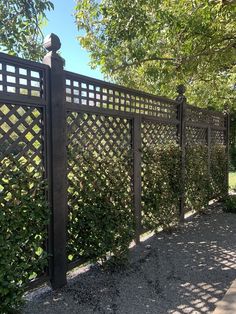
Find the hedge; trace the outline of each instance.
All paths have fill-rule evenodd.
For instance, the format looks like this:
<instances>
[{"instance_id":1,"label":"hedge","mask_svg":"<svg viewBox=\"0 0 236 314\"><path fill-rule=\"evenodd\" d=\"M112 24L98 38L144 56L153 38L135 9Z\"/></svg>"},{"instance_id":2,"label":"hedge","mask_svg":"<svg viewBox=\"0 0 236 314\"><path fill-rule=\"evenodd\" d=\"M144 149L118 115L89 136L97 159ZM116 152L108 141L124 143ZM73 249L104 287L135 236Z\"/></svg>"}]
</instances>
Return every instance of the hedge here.
<instances>
[{"instance_id":1,"label":"hedge","mask_svg":"<svg viewBox=\"0 0 236 314\"><path fill-rule=\"evenodd\" d=\"M105 152L97 153L85 150L80 152L76 146L70 148L68 152L68 204L69 208L68 219L68 237L67 242L68 262L83 258L92 261L100 260L105 261L109 255L119 260L123 260L127 255L130 243L134 237L134 221L132 175L133 162L130 148L130 153L111 156ZM45 195L45 183L40 174L29 166L26 161L13 154L2 159L0 166L0 223L1 227L0 240L0 313L12 313L14 309L19 309L22 302L22 295L28 282L42 274L47 263L47 256L45 248L45 242L47 238L47 226L49 219L49 212ZM161 228L168 230L178 223L181 188L181 151L178 145L173 143L166 145L155 145L147 147L142 151L142 224L145 229L157 231ZM225 147L221 145L213 145L211 153L211 167L207 167L208 153L206 146L198 145L186 146L185 198L187 209L204 210L211 198L223 198L227 193L226 183L227 157L225 153Z\"/></svg>"},{"instance_id":2,"label":"hedge","mask_svg":"<svg viewBox=\"0 0 236 314\"><path fill-rule=\"evenodd\" d=\"M48 208L45 197L45 184L40 175L32 170L23 159L18 159L18 156L11 155L4 157L0 163L0 224L1 228L0 241L0 313L11 313L15 310L19 309L22 303L22 296L29 281L41 275L47 263L47 255L44 249L44 243L46 239L48 219L49 219Z\"/></svg>"},{"instance_id":3,"label":"hedge","mask_svg":"<svg viewBox=\"0 0 236 314\"><path fill-rule=\"evenodd\" d=\"M99 258L105 260L107 255L114 255L118 258L123 258L126 254L134 233L134 221L132 207L131 180L131 160L130 156L113 156L112 158L104 153L99 156L94 153L86 151L81 152L71 149L69 156L69 166L71 170L68 176L69 182L69 195L68 199L69 209L68 236L68 259L71 261L81 257L95 260Z\"/></svg>"}]
</instances>

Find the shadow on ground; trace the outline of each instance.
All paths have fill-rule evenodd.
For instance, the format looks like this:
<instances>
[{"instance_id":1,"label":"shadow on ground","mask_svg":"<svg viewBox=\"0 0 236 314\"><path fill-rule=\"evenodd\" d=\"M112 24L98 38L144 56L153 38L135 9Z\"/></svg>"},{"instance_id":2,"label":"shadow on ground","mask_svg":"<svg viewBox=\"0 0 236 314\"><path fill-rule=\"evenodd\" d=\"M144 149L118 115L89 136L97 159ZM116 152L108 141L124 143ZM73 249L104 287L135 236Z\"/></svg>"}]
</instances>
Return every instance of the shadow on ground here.
<instances>
[{"instance_id":1,"label":"shadow on ground","mask_svg":"<svg viewBox=\"0 0 236 314\"><path fill-rule=\"evenodd\" d=\"M93 267L70 281L67 287L55 292L50 291L36 297L27 304L23 312L28 314L55 313L77 313L81 314L98 313L125 313L134 314L152 313L161 314L170 313L181 314L190 313L194 314L203 313L210 313L214 310L216 302L221 299L231 283L236 277L236 215L223 213L217 206L209 214L194 218L183 227L172 234L161 233L149 239L130 251L130 264L125 269L114 272L104 271L98 267Z\"/></svg>"}]
</instances>

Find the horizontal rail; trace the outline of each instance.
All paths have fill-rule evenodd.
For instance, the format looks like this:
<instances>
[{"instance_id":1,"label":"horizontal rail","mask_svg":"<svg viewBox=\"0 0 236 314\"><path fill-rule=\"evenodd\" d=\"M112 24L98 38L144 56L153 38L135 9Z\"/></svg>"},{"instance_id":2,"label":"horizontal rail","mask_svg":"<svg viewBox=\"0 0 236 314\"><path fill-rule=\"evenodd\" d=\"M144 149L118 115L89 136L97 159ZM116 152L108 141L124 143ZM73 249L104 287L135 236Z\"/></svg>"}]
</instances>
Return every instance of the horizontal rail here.
<instances>
[{"instance_id":1,"label":"horizontal rail","mask_svg":"<svg viewBox=\"0 0 236 314\"><path fill-rule=\"evenodd\" d=\"M204 123L190 122L186 121L186 126L190 126L196 128L202 128L207 129L210 125L211 129L217 130L220 130L225 131L226 129L226 127L217 126L213 124Z\"/></svg>"},{"instance_id":2,"label":"horizontal rail","mask_svg":"<svg viewBox=\"0 0 236 314\"><path fill-rule=\"evenodd\" d=\"M41 69L42 70L47 70L49 67L46 65L35 61L31 61L23 59L19 57L8 55L4 53L0 52L0 60L6 61L10 63L14 63L14 65L25 66L30 67L37 68L37 70Z\"/></svg>"},{"instance_id":3,"label":"horizontal rail","mask_svg":"<svg viewBox=\"0 0 236 314\"><path fill-rule=\"evenodd\" d=\"M222 111L214 110L210 110L206 108L202 108L194 106L195 105L186 104L185 107L186 105L186 109L193 109L195 111L202 112L206 112L206 113L221 117L221 118L224 117L224 113L220 112Z\"/></svg>"},{"instance_id":4,"label":"horizontal rail","mask_svg":"<svg viewBox=\"0 0 236 314\"><path fill-rule=\"evenodd\" d=\"M6 103L18 105L27 106L32 105L36 107L41 107L46 105L47 101L41 98L32 96L28 97L27 95L12 95L8 93L4 93L0 92L0 103Z\"/></svg>"},{"instance_id":5,"label":"horizontal rail","mask_svg":"<svg viewBox=\"0 0 236 314\"><path fill-rule=\"evenodd\" d=\"M132 119L136 117L140 117L140 114L133 112L119 111L117 110L107 109L96 107L91 107L87 106L70 104L66 104L66 109L67 111L80 112L91 114L95 114L107 116L116 116L129 119ZM179 124L179 120L175 119L163 118L155 116L151 116L143 114L142 115L142 119L165 124L170 124L177 125Z\"/></svg>"},{"instance_id":6,"label":"horizontal rail","mask_svg":"<svg viewBox=\"0 0 236 314\"><path fill-rule=\"evenodd\" d=\"M34 280L29 282L26 287L26 290L32 290L42 285L43 284L48 282L49 280L49 276L47 274L43 274L43 275L39 277Z\"/></svg>"},{"instance_id":7,"label":"horizontal rail","mask_svg":"<svg viewBox=\"0 0 236 314\"><path fill-rule=\"evenodd\" d=\"M69 262L68 261L67 267L67 271L69 271L86 263L90 263L90 262L89 258L81 257L73 261Z\"/></svg>"}]
</instances>

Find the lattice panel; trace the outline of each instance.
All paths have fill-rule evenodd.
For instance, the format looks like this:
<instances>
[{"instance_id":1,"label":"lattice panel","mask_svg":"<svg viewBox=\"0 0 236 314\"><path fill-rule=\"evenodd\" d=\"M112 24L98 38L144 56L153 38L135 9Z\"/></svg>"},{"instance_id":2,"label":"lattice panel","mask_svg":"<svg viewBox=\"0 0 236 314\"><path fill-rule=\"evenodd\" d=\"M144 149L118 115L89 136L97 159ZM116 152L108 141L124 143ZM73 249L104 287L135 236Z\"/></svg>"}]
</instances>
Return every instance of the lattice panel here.
<instances>
[{"instance_id":1,"label":"lattice panel","mask_svg":"<svg viewBox=\"0 0 236 314\"><path fill-rule=\"evenodd\" d=\"M44 174L43 155L44 145L43 141L44 127L42 114L42 110L31 107L24 107L15 105L1 104L0 107L0 162L2 162L11 155L15 157L18 161L23 163L24 167L28 167L30 173L35 176L42 179ZM0 180L4 178L0 178Z\"/></svg>"},{"instance_id":2,"label":"lattice panel","mask_svg":"<svg viewBox=\"0 0 236 314\"><path fill-rule=\"evenodd\" d=\"M8 93L10 95L16 95L25 96L37 99L45 99L45 92L44 94L45 86L44 70L30 66L24 65L19 65L11 61L4 61L0 60L0 92Z\"/></svg>"},{"instance_id":3,"label":"lattice panel","mask_svg":"<svg viewBox=\"0 0 236 314\"><path fill-rule=\"evenodd\" d=\"M66 102L81 105L128 112L154 116L169 119L176 119L177 115L177 105L176 101L166 100L163 98L154 96L140 92L137 92L110 84L105 86L105 82L90 79L89 83L80 76L72 76L68 74L66 78Z\"/></svg>"},{"instance_id":4,"label":"lattice panel","mask_svg":"<svg viewBox=\"0 0 236 314\"><path fill-rule=\"evenodd\" d=\"M153 145L173 143L175 143L178 141L177 132L177 125L161 124L157 122L149 121L144 121L142 124L142 134L141 132L143 148L141 149L145 149L145 147L149 147Z\"/></svg>"},{"instance_id":5,"label":"lattice panel","mask_svg":"<svg viewBox=\"0 0 236 314\"><path fill-rule=\"evenodd\" d=\"M214 146L214 144L218 144L225 145L225 131L221 130L211 130L211 142Z\"/></svg>"},{"instance_id":6,"label":"lattice panel","mask_svg":"<svg viewBox=\"0 0 236 314\"><path fill-rule=\"evenodd\" d=\"M123 210L128 210L131 206L132 199L131 184L132 169L131 128L131 121L122 118L109 116L81 113L70 112L67 117L68 151L68 198L69 214L68 237L68 259L71 261L81 257L92 258L92 256L98 256L101 248L96 246L96 242L91 239L98 236L102 244L107 239L103 235L107 227L106 222L110 219L116 220L115 215L112 219L106 211L110 212L109 208L117 214L121 206L120 215L124 214ZM105 229L102 228L101 216L105 215L104 219ZM94 223L90 215L94 215ZM133 218L131 213L128 220ZM85 227L87 234L84 234ZM112 236L110 232L108 236Z\"/></svg>"},{"instance_id":7,"label":"lattice panel","mask_svg":"<svg viewBox=\"0 0 236 314\"><path fill-rule=\"evenodd\" d=\"M99 159L100 154L104 154L108 155L112 158L115 157L119 157L124 154L126 154L129 149L131 141L131 130L130 123L127 119L123 119L118 117L93 115L73 113L69 113L67 121L68 123L68 127L69 141L70 145L76 145L78 152L86 150L88 152L95 153Z\"/></svg>"},{"instance_id":8,"label":"lattice panel","mask_svg":"<svg viewBox=\"0 0 236 314\"><path fill-rule=\"evenodd\" d=\"M186 143L187 145L200 144L206 145L207 143L207 129L203 128L200 128L187 126L186 129Z\"/></svg>"},{"instance_id":9,"label":"lattice panel","mask_svg":"<svg viewBox=\"0 0 236 314\"><path fill-rule=\"evenodd\" d=\"M46 225L49 217L46 198L45 200L45 187L44 152L44 131L43 114L42 110L32 107L22 106L7 104L0 104L0 174L1 222L5 221L1 231L8 242L8 249L17 247L16 252L7 254L12 267L19 267L19 272L17 280L30 281L40 277L46 273L45 243L47 238L47 229Z\"/></svg>"},{"instance_id":10,"label":"lattice panel","mask_svg":"<svg viewBox=\"0 0 236 314\"><path fill-rule=\"evenodd\" d=\"M44 129L42 113L41 109L30 107L16 106L18 105L0 104L0 158L1 160L11 154L16 155L18 159L25 163L34 171L39 173L43 173L43 137Z\"/></svg>"},{"instance_id":11,"label":"lattice panel","mask_svg":"<svg viewBox=\"0 0 236 314\"><path fill-rule=\"evenodd\" d=\"M211 111L204 109L199 108L191 106L188 105L186 109L186 120L187 122L204 123L214 126L223 127L225 126L225 118L223 114L218 112Z\"/></svg>"},{"instance_id":12,"label":"lattice panel","mask_svg":"<svg viewBox=\"0 0 236 314\"><path fill-rule=\"evenodd\" d=\"M170 222L173 223L176 219L176 214L178 211L178 207L180 168L180 149L178 145L179 140L177 135L178 125L161 124L153 121L142 121L141 129L142 145L142 160L141 167L142 189L142 225L145 229L152 230L156 230L160 227L166 227Z\"/></svg>"}]
</instances>

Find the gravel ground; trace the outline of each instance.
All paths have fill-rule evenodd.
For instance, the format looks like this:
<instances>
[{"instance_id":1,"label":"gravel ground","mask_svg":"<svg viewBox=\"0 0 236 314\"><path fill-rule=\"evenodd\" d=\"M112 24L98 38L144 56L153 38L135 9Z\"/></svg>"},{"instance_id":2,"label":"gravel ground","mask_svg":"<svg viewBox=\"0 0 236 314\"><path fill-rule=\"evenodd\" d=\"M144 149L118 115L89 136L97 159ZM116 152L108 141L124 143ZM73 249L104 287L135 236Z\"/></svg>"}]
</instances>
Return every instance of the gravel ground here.
<instances>
[{"instance_id":1,"label":"gravel ground","mask_svg":"<svg viewBox=\"0 0 236 314\"><path fill-rule=\"evenodd\" d=\"M223 213L217 205L210 213L193 218L178 230L170 234L162 232L141 243L138 247L131 248L129 265L124 269L111 272L105 271L97 266L90 267L90 269L69 280L67 287L55 292L48 289L43 293L36 293L26 305L23 311L24 314L44 314L48 313L53 314L69 313L90 314L88 313L139 314L148 313L163 314L168 313L179 314L192 313L190 314L210 313L214 310L216 302L221 299L231 283L236 277L236 215Z\"/></svg>"}]
</instances>

